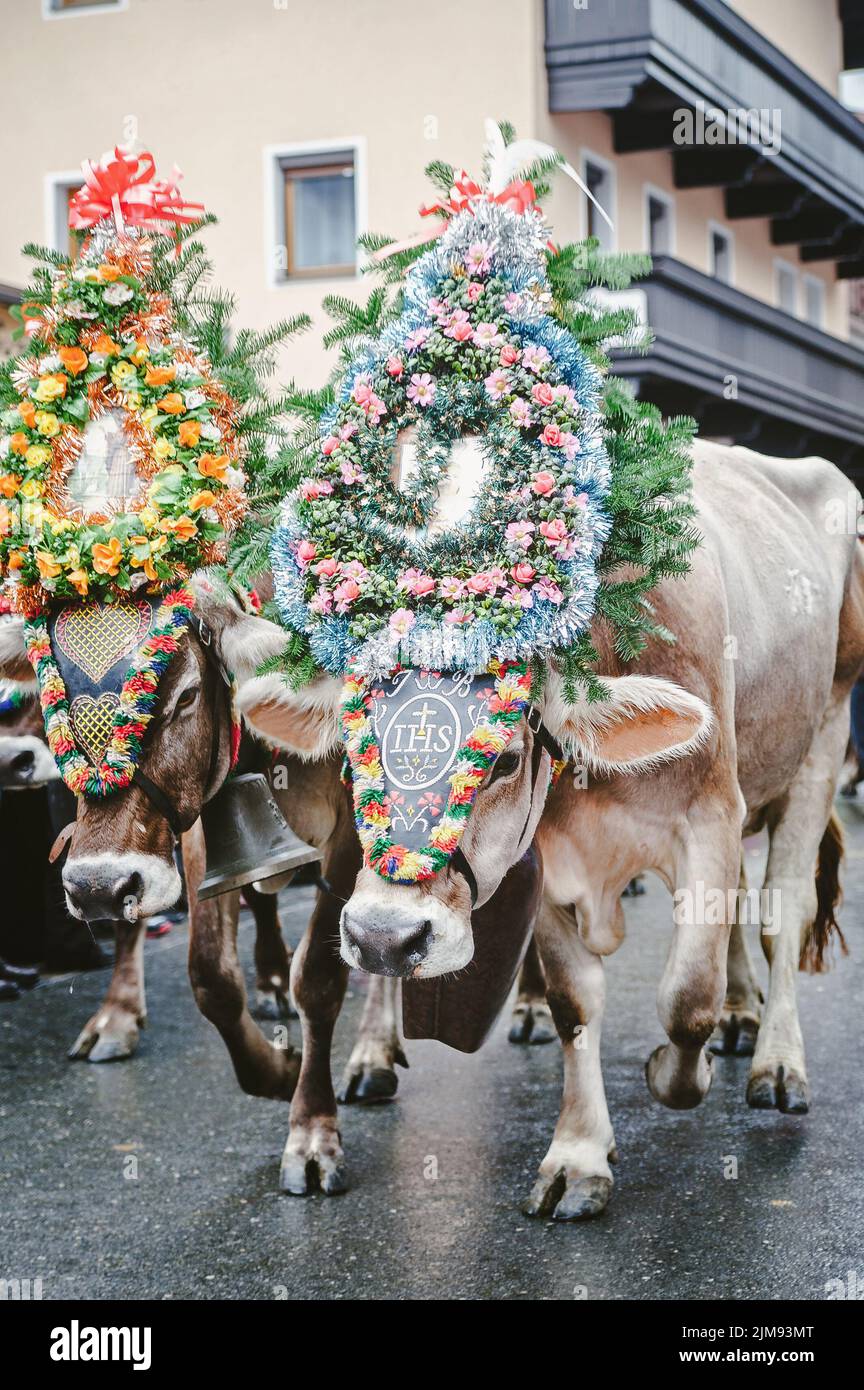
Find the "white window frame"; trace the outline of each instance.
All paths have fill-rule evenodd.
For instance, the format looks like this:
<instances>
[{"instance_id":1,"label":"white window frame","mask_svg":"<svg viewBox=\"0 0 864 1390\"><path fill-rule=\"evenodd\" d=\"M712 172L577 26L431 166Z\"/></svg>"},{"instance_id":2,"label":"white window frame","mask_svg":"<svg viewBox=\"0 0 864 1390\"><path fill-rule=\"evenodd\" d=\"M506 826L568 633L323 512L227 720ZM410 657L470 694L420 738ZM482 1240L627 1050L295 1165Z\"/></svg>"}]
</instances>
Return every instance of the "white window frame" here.
<instances>
[{"instance_id":1,"label":"white window frame","mask_svg":"<svg viewBox=\"0 0 864 1390\"><path fill-rule=\"evenodd\" d=\"M773 262L774 296L775 306L783 312L790 312L781 305L779 289L781 274L790 272L794 278L795 286L795 308L792 312L795 317L800 317L800 278L797 267L791 262L781 257L774 257Z\"/></svg>"},{"instance_id":2,"label":"white window frame","mask_svg":"<svg viewBox=\"0 0 864 1390\"><path fill-rule=\"evenodd\" d=\"M104 3L68 8L54 8L51 0L42 0L42 17L46 20L66 19L123 12L128 9L129 0L108 0Z\"/></svg>"},{"instance_id":3,"label":"white window frame","mask_svg":"<svg viewBox=\"0 0 864 1390\"><path fill-rule=\"evenodd\" d=\"M69 243L68 236L69 230L67 222L61 226L57 196L59 190L84 186L84 176L80 167L75 170L63 172L54 172L46 174L44 178L44 220L46 245L66 255Z\"/></svg>"},{"instance_id":4,"label":"white window frame","mask_svg":"<svg viewBox=\"0 0 864 1390\"><path fill-rule=\"evenodd\" d=\"M827 289L825 281L814 274L805 272L801 277L802 284L803 316L805 321L815 328L825 331L825 325L827 313ZM807 313L807 294L808 284L817 287L820 296L821 306L821 317L819 322L810 319Z\"/></svg>"},{"instance_id":5,"label":"white window frame","mask_svg":"<svg viewBox=\"0 0 864 1390\"><path fill-rule=\"evenodd\" d=\"M708 274L722 283L733 285L735 281L736 266L735 249L735 239L733 231L723 224L713 219L709 219L707 229L707 254ZM712 267L712 240L715 233L722 235L726 241L729 249L730 271L729 279L724 281L715 276Z\"/></svg>"},{"instance_id":6,"label":"white window frame","mask_svg":"<svg viewBox=\"0 0 864 1390\"><path fill-rule=\"evenodd\" d=\"M587 164L591 163L603 169L609 180L610 197L609 201L611 205L603 207L613 224L610 234L609 251L616 251L618 245L617 222L617 170L610 160L599 155L587 147L582 147L580 151L580 166L579 173L587 186ZM588 236L587 194L582 193L581 234L583 238Z\"/></svg>"},{"instance_id":7,"label":"white window frame","mask_svg":"<svg viewBox=\"0 0 864 1390\"><path fill-rule=\"evenodd\" d=\"M677 255L677 227L676 204L674 196L668 192L649 183L644 183L643 188L643 243L646 253L652 254L650 248L650 231L649 200L652 199L665 205L670 214L669 225L669 251L656 254Z\"/></svg>"},{"instance_id":8,"label":"white window frame","mask_svg":"<svg viewBox=\"0 0 864 1390\"><path fill-rule=\"evenodd\" d=\"M272 145L264 147L265 219L265 249L267 282L269 288L278 289L304 284L314 284L334 278L326 275L291 278L277 270L276 259L277 248L285 244L280 238L284 232L284 175L280 161L294 157L348 151L354 154L354 208L356 237L362 235L368 228L368 208L366 140L364 136L355 135L341 139L328 139ZM357 247L355 254L355 278L360 276L362 265L362 251ZM343 282L351 277L339 276Z\"/></svg>"}]
</instances>

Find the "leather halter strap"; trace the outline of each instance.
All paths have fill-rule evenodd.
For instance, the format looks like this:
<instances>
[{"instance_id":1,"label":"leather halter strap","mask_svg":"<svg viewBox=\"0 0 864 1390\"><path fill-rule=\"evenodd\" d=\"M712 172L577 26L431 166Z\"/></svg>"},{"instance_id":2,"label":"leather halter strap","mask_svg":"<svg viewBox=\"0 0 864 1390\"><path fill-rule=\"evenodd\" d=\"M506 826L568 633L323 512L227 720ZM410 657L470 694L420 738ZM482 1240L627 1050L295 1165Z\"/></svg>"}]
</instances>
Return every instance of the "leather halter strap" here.
<instances>
[{"instance_id":1,"label":"leather halter strap","mask_svg":"<svg viewBox=\"0 0 864 1390\"><path fill-rule=\"evenodd\" d=\"M154 809L168 822L175 840L179 841L181 836L195 821L186 824L166 792L151 780L139 767L133 775L132 784L137 786L144 792ZM199 614L191 612L188 626L195 631L206 658L224 682L230 699L231 681L217 655L213 642L213 632ZM211 754L206 783L208 790L216 774L219 752L219 740L215 739L211 746Z\"/></svg>"},{"instance_id":2,"label":"leather halter strap","mask_svg":"<svg viewBox=\"0 0 864 1390\"><path fill-rule=\"evenodd\" d=\"M548 753L553 762L563 759L564 754L560 745L544 724L538 706L530 705L526 714L527 724L533 735L530 795L528 811L517 844L521 842L530 820L538 778L544 751ZM476 904L479 894L477 879L469 862L460 844L451 857L451 867L464 877L471 896L472 909Z\"/></svg>"}]
</instances>

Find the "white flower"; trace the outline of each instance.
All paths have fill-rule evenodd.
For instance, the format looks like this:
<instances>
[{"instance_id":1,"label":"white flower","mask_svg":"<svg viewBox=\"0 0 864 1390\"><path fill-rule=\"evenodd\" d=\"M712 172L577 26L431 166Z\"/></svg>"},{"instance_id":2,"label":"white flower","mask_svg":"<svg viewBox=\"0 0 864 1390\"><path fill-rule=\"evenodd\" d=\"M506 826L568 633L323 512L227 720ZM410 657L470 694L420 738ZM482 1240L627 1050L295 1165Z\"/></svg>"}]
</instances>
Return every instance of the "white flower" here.
<instances>
[{"instance_id":1,"label":"white flower","mask_svg":"<svg viewBox=\"0 0 864 1390\"><path fill-rule=\"evenodd\" d=\"M79 300L72 300L67 303L65 307L65 312L68 317L78 319L95 319L97 316L95 312L89 311L84 303Z\"/></svg>"},{"instance_id":2,"label":"white flower","mask_svg":"<svg viewBox=\"0 0 864 1390\"><path fill-rule=\"evenodd\" d=\"M181 381L193 379L199 380L200 375L196 368L190 363L186 362L180 362L176 364L176 378Z\"/></svg>"},{"instance_id":3,"label":"white flower","mask_svg":"<svg viewBox=\"0 0 864 1390\"><path fill-rule=\"evenodd\" d=\"M109 284L103 292L103 300L108 304L114 306L118 306L125 303L133 297L133 291L128 285L121 281L117 280Z\"/></svg>"},{"instance_id":4,"label":"white flower","mask_svg":"<svg viewBox=\"0 0 864 1390\"><path fill-rule=\"evenodd\" d=\"M0 457L5 457L9 454L11 440L9 436L3 436L0 440Z\"/></svg>"},{"instance_id":5,"label":"white flower","mask_svg":"<svg viewBox=\"0 0 864 1390\"><path fill-rule=\"evenodd\" d=\"M205 520L209 522L218 522L219 518L215 508L211 507L208 507L203 510L202 514Z\"/></svg>"},{"instance_id":6,"label":"white flower","mask_svg":"<svg viewBox=\"0 0 864 1390\"><path fill-rule=\"evenodd\" d=\"M217 441L221 439L221 432L218 426L213 421L208 421L202 425L201 433L201 437L209 441Z\"/></svg>"},{"instance_id":7,"label":"white flower","mask_svg":"<svg viewBox=\"0 0 864 1390\"><path fill-rule=\"evenodd\" d=\"M49 373L58 371L62 365L59 356L55 354L50 354L43 358L39 366L39 373Z\"/></svg>"},{"instance_id":8,"label":"white flower","mask_svg":"<svg viewBox=\"0 0 864 1390\"><path fill-rule=\"evenodd\" d=\"M135 591L148 582L145 574L139 571L138 573L132 575L130 581L130 588ZM46 581L39 581L44 584Z\"/></svg>"},{"instance_id":9,"label":"white flower","mask_svg":"<svg viewBox=\"0 0 864 1390\"><path fill-rule=\"evenodd\" d=\"M224 477L229 486L240 488L244 486L245 480L244 474L238 469L231 466L226 467Z\"/></svg>"},{"instance_id":10,"label":"white flower","mask_svg":"<svg viewBox=\"0 0 864 1390\"><path fill-rule=\"evenodd\" d=\"M197 388L183 392L183 397L187 410L193 410L205 403L207 398L201 390Z\"/></svg>"},{"instance_id":11,"label":"white flower","mask_svg":"<svg viewBox=\"0 0 864 1390\"><path fill-rule=\"evenodd\" d=\"M101 368L104 367L107 360L107 354L96 352L91 352L89 358L91 365Z\"/></svg>"}]
</instances>

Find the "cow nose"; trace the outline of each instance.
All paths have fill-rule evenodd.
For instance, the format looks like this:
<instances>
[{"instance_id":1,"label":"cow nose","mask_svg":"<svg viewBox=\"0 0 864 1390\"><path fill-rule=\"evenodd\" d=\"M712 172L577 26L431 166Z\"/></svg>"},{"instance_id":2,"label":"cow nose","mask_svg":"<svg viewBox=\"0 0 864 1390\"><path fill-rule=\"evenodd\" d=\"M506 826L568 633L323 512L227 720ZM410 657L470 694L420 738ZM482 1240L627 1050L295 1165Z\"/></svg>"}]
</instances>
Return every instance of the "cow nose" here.
<instances>
[{"instance_id":1,"label":"cow nose","mask_svg":"<svg viewBox=\"0 0 864 1390\"><path fill-rule=\"evenodd\" d=\"M12 755L0 755L0 784L11 788L20 786L29 782L33 777L36 765L35 753L29 748Z\"/></svg>"},{"instance_id":2,"label":"cow nose","mask_svg":"<svg viewBox=\"0 0 864 1390\"><path fill-rule=\"evenodd\" d=\"M136 919L144 887L141 875L137 872L118 874L108 866L102 868L92 863L77 865L75 861L69 861L63 870L62 880L64 889L74 910L88 921Z\"/></svg>"},{"instance_id":3,"label":"cow nose","mask_svg":"<svg viewBox=\"0 0 864 1390\"><path fill-rule=\"evenodd\" d=\"M390 976L410 976L427 955L432 937L432 924L428 919L420 921L410 919L404 922L394 922L367 924L360 919L351 916L346 910L343 915L342 925L350 953L358 966L369 973Z\"/></svg>"}]
</instances>

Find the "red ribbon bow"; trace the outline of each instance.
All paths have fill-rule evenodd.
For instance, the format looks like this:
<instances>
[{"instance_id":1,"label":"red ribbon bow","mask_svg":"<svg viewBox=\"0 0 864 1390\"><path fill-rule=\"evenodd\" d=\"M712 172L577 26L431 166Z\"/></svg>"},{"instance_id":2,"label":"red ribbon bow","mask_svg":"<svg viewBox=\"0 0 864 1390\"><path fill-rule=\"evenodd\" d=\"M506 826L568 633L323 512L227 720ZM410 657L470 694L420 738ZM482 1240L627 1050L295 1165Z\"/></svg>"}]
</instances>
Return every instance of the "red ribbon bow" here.
<instances>
[{"instance_id":1,"label":"red ribbon bow","mask_svg":"<svg viewBox=\"0 0 864 1390\"><path fill-rule=\"evenodd\" d=\"M182 174L176 166L168 180L155 180L155 160L148 150L135 155L117 147L112 154L104 155L97 165L86 159L82 165L85 182L69 202L69 226L75 229L87 229L113 214L119 233L123 231L126 224L153 227L169 220L177 226L197 222L204 214L204 204L187 202L180 196L178 184Z\"/></svg>"},{"instance_id":2,"label":"red ribbon bow","mask_svg":"<svg viewBox=\"0 0 864 1390\"><path fill-rule=\"evenodd\" d=\"M484 197L489 202L503 205L518 213L524 213L536 204L536 193L532 184L523 180L514 180L496 196L486 192L471 178L465 170L460 170L451 188L449 198L445 201L421 207L420 216L456 214L470 208L471 203Z\"/></svg>"}]
</instances>

